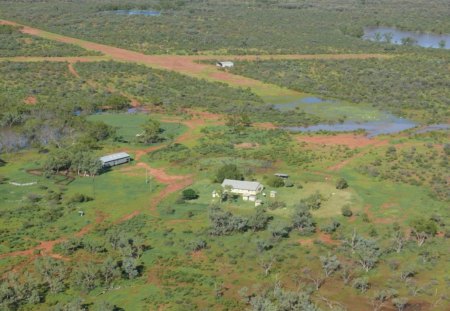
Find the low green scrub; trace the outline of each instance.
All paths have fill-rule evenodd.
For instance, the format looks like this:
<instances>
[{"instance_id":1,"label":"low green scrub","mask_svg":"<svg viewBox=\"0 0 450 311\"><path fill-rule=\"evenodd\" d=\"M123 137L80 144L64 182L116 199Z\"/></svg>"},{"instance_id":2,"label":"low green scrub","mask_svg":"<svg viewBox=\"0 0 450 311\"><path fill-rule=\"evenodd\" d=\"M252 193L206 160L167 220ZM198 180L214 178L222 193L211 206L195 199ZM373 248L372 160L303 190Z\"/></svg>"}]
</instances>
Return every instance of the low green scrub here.
<instances>
[{"instance_id":1,"label":"low green scrub","mask_svg":"<svg viewBox=\"0 0 450 311\"><path fill-rule=\"evenodd\" d=\"M309 60L305 61L291 60L254 61L238 62L232 72L300 91L304 91L330 98L340 99L357 104L369 105L399 115L418 120L434 123L445 122L449 116L447 108L450 104L448 90L444 85L448 84L450 80L450 75L447 69L449 62L447 58L441 57L430 57L416 54L411 56L403 56L389 59L345 60Z\"/></svg>"},{"instance_id":2,"label":"low green scrub","mask_svg":"<svg viewBox=\"0 0 450 311\"><path fill-rule=\"evenodd\" d=\"M88 51L74 45L67 44L34 36L23 34L18 27L6 25L0 25L0 57L29 56L51 57L74 56L100 55L98 52Z\"/></svg>"}]
</instances>

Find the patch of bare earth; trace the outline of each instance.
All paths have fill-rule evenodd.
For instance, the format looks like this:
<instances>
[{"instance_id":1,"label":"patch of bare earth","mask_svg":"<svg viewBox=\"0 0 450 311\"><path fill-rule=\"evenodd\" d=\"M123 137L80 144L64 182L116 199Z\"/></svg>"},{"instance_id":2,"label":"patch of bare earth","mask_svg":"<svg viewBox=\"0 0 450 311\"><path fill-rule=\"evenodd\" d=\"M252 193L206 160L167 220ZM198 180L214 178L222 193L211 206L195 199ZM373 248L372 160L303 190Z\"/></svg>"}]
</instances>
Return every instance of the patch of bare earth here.
<instances>
[{"instance_id":1,"label":"patch of bare earth","mask_svg":"<svg viewBox=\"0 0 450 311\"><path fill-rule=\"evenodd\" d=\"M234 147L238 149L249 149L258 148L260 145L257 143L250 143L249 142L245 143L235 144Z\"/></svg>"},{"instance_id":2,"label":"patch of bare earth","mask_svg":"<svg viewBox=\"0 0 450 311\"><path fill-rule=\"evenodd\" d=\"M24 101L25 104L28 105L36 105L37 103L37 98L33 96L28 96Z\"/></svg>"},{"instance_id":3,"label":"patch of bare earth","mask_svg":"<svg viewBox=\"0 0 450 311\"><path fill-rule=\"evenodd\" d=\"M297 136L297 142L303 142L315 144L326 145L343 145L353 149L379 144L380 141L374 138L369 138L363 135L347 134L339 134L335 135L327 135L301 136Z\"/></svg>"}]
</instances>

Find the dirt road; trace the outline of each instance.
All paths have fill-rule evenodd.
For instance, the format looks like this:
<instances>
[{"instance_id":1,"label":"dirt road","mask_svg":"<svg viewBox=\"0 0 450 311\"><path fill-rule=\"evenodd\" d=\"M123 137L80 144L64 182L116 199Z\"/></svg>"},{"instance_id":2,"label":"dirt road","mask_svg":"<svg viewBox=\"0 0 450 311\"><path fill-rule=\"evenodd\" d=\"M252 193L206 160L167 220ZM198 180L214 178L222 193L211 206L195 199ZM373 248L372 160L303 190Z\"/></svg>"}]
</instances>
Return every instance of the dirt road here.
<instances>
[{"instance_id":1,"label":"dirt road","mask_svg":"<svg viewBox=\"0 0 450 311\"><path fill-rule=\"evenodd\" d=\"M52 40L79 46L86 49L103 53L106 58L118 61L138 63L157 68L174 71L187 75L210 80L215 81L225 82L233 86L244 87L251 87L255 93L262 96L266 95L275 96L289 96L300 97L302 93L273 85L249 78L232 74L226 71L217 70L214 65L198 63L197 61L204 60L227 59L235 60L294 59L356 59L379 58L389 58L394 56L383 54L329 54L307 55L266 55L262 56L258 55L234 56L226 55L222 56L218 55L210 56L203 55L195 56L161 55L147 55L137 52L115 47L70 37L52 33L35 28L4 20L0 20L0 24L4 24L20 26L23 33L41 37ZM84 59L91 59L86 57Z\"/></svg>"}]
</instances>

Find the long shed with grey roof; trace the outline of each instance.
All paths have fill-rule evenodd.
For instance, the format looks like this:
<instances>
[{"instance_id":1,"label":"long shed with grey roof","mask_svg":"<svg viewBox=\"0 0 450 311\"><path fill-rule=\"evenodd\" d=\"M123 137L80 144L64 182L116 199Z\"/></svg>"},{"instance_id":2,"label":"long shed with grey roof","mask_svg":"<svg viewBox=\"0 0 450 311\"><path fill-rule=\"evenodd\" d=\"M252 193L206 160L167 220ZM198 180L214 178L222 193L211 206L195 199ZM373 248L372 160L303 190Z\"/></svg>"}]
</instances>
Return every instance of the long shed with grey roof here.
<instances>
[{"instance_id":1,"label":"long shed with grey roof","mask_svg":"<svg viewBox=\"0 0 450 311\"><path fill-rule=\"evenodd\" d=\"M110 167L130 162L131 161L131 157L128 153L122 152L118 153L117 153L104 156L100 158L103 167Z\"/></svg>"},{"instance_id":2,"label":"long shed with grey roof","mask_svg":"<svg viewBox=\"0 0 450 311\"><path fill-rule=\"evenodd\" d=\"M222 187L226 189L226 188L230 188L230 191L233 193L245 195L255 195L261 192L264 188L264 187L261 183L257 182L249 181L243 181L237 180L225 179L222 184Z\"/></svg>"}]
</instances>

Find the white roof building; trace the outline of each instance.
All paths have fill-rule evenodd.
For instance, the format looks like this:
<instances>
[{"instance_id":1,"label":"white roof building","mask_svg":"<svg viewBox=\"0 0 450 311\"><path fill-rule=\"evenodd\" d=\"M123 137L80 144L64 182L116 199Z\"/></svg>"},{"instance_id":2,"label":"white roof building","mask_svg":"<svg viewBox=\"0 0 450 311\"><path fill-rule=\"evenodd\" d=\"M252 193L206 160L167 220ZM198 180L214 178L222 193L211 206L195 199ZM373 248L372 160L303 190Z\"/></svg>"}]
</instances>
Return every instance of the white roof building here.
<instances>
[{"instance_id":1,"label":"white roof building","mask_svg":"<svg viewBox=\"0 0 450 311\"><path fill-rule=\"evenodd\" d=\"M122 152L118 153L117 153L104 156L99 159L104 167L109 167L129 162L131 161L131 157L128 153Z\"/></svg>"},{"instance_id":2,"label":"white roof building","mask_svg":"<svg viewBox=\"0 0 450 311\"><path fill-rule=\"evenodd\" d=\"M258 182L247 181L233 180L229 179L225 179L222 184L222 187L225 188L229 187L231 192L233 193L245 195L255 195L261 192L264 188L264 186Z\"/></svg>"},{"instance_id":3,"label":"white roof building","mask_svg":"<svg viewBox=\"0 0 450 311\"><path fill-rule=\"evenodd\" d=\"M216 65L218 67L225 68L229 68L234 67L234 63L230 61L220 61L222 62L217 62Z\"/></svg>"}]
</instances>

